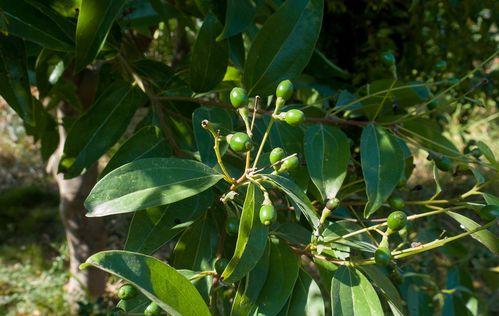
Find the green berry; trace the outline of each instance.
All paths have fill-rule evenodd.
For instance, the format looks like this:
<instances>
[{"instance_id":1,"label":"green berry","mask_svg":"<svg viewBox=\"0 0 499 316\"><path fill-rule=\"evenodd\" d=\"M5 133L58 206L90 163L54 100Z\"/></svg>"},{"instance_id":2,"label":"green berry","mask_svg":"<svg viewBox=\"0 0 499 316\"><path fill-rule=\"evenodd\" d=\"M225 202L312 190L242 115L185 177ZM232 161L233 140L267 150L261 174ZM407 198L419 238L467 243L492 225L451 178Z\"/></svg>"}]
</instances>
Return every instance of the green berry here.
<instances>
[{"instance_id":1,"label":"green berry","mask_svg":"<svg viewBox=\"0 0 499 316\"><path fill-rule=\"evenodd\" d=\"M332 210L336 209L339 205L340 204L340 200L337 198L332 198L327 201L326 206L327 209Z\"/></svg>"},{"instance_id":2,"label":"green berry","mask_svg":"<svg viewBox=\"0 0 499 316\"><path fill-rule=\"evenodd\" d=\"M391 65L395 64L395 58L394 54L390 51L387 51L383 53L381 57L382 57L383 62L387 65Z\"/></svg>"},{"instance_id":3,"label":"green berry","mask_svg":"<svg viewBox=\"0 0 499 316\"><path fill-rule=\"evenodd\" d=\"M385 247L380 247L376 249L374 256L376 264L380 265L381 266L387 266L390 262L391 258L391 254L389 249Z\"/></svg>"},{"instance_id":4,"label":"green berry","mask_svg":"<svg viewBox=\"0 0 499 316\"><path fill-rule=\"evenodd\" d=\"M285 121L289 124L293 126L295 126L301 123L305 120L305 116L303 112L297 109L293 109L288 111L285 113Z\"/></svg>"},{"instance_id":5,"label":"green berry","mask_svg":"<svg viewBox=\"0 0 499 316\"><path fill-rule=\"evenodd\" d=\"M231 90L230 95L230 100L232 105L236 108L238 108L244 106L248 103L248 97L245 90L242 88L236 87Z\"/></svg>"},{"instance_id":6,"label":"green berry","mask_svg":"<svg viewBox=\"0 0 499 316\"><path fill-rule=\"evenodd\" d=\"M118 297L123 300L127 300L132 298L136 296L137 295L137 291L135 287L133 285L129 284L125 284L121 286L118 291Z\"/></svg>"},{"instance_id":7,"label":"green berry","mask_svg":"<svg viewBox=\"0 0 499 316\"><path fill-rule=\"evenodd\" d=\"M291 81L289 80L285 80L281 82L280 82L276 90L276 96L281 98L287 101L288 100L292 97L293 93L294 87Z\"/></svg>"},{"instance_id":8,"label":"green berry","mask_svg":"<svg viewBox=\"0 0 499 316\"><path fill-rule=\"evenodd\" d=\"M283 161L283 162L280 169L279 168L279 172L284 172L296 169L299 165L299 160L297 156L293 156L289 158Z\"/></svg>"},{"instance_id":9,"label":"green berry","mask_svg":"<svg viewBox=\"0 0 499 316\"><path fill-rule=\"evenodd\" d=\"M221 275L227 266L229 262L226 258L220 258L216 260L214 266L216 273L220 275L220 273Z\"/></svg>"},{"instance_id":10,"label":"green berry","mask_svg":"<svg viewBox=\"0 0 499 316\"><path fill-rule=\"evenodd\" d=\"M479 210L479 215L483 220L488 221L494 220L497 217L499 217L499 205L486 205Z\"/></svg>"},{"instance_id":11,"label":"green berry","mask_svg":"<svg viewBox=\"0 0 499 316\"><path fill-rule=\"evenodd\" d=\"M276 163L285 157L285 153L283 149L279 147L275 147L271 152L269 158L271 164L275 164Z\"/></svg>"},{"instance_id":12,"label":"green berry","mask_svg":"<svg viewBox=\"0 0 499 316\"><path fill-rule=\"evenodd\" d=\"M227 234L232 235L236 235L238 232L239 225L239 221L238 218L234 217L228 217L226 223L225 229L226 229Z\"/></svg>"},{"instance_id":13,"label":"green berry","mask_svg":"<svg viewBox=\"0 0 499 316\"><path fill-rule=\"evenodd\" d=\"M387 224L389 229L393 231L397 231L405 227L407 223L407 217L405 213L401 211L397 211L390 213L390 214L387 219Z\"/></svg>"},{"instance_id":14,"label":"green berry","mask_svg":"<svg viewBox=\"0 0 499 316\"><path fill-rule=\"evenodd\" d=\"M447 62L444 60L439 60L435 65L435 69L439 71L442 71L446 69L447 67Z\"/></svg>"},{"instance_id":15,"label":"green berry","mask_svg":"<svg viewBox=\"0 0 499 316\"><path fill-rule=\"evenodd\" d=\"M240 132L235 133L231 136L229 143L231 149L236 152L241 152L250 150L252 146L251 141L249 137L246 133Z\"/></svg>"},{"instance_id":16,"label":"green berry","mask_svg":"<svg viewBox=\"0 0 499 316\"><path fill-rule=\"evenodd\" d=\"M437 158L434 160L436 165L439 170L446 172L446 171L450 171L452 168L452 162L448 157L444 156L443 157Z\"/></svg>"},{"instance_id":17,"label":"green berry","mask_svg":"<svg viewBox=\"0 0 499 316\"><path fill-rule=\"evenodd\" d=\"M160 307L155 302L151 302L146 308L144 311L144 315L147 316L153 316L160 315L161 311Z\"/></svg>"},{"instance_id":18,"label":"green berry","mask_svg":"<svg viewBox=\"0 0 499 316\"><path fill-rule=\"evenodd\" d=\"M394 196L389 198L388 202L391 207L397 210L400 210L404 208L405 204L404 200L400 197L399 197Z\"/></svg>"},{"instance_id":19,"label":"green berry","mask_svg":"<svg viewBox=\"0 0 499 316\"><path fill-rule=\"evenodd\" d=\"M260 208L259 215L259 216L261 223L267 226L271 224L276 221L277 217L277 213L273 205L264 205Z\"/></svg>"}]
</instances>

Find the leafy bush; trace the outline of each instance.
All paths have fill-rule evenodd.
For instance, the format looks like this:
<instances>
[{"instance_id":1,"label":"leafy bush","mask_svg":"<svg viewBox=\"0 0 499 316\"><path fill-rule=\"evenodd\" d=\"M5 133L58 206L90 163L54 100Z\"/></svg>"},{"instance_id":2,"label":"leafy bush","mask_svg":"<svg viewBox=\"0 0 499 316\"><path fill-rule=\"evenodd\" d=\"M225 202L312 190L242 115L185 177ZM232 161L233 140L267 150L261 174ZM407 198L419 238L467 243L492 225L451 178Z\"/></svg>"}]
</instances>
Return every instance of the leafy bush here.
<instances>
[{"instance_id":1,"label":"leafy bush","mask_svg":"<svg viewBox=\"0 0 499 316\"><path fill-rule=\"evenodd\" d=\"M34 1L1 1L4 34L0 37L1 94L24 121L27 131L40 140L42 156L48 158L57 147L59 123L68 131L58 171L68 178L79 176L110 150L115 151L85 203L89 216L106 216L134 212L124 249L100 252L90 257L82 268L93 266L108 272L134 286L121 289L116 312L186 315L337 315L428 314L438 310L452 314L458 310L477 315L488 309L472 291L463 269L453 266L447 273L447 289L430 298L435 282L407 259L428 257L427 252L471 236L491 252L482 256L498 255L499 243L490 228L495 227L499 201L489 190L497 181L498 163L493 152L485 142L470 142L461 150L449 138L449 118L459 118L460 135L467 138L466 108L496 106L483 95L484 102L476 98L479 88L492 79L490 63L497 55L497 51L460 76L439 77L447 66L444 58L434 66L434 77L405 80L399 73L396 54L385 47L378 55L383 77L357 88L348 83L363 81L335 65L318 47L325 6L322 0L252 1L205 1L169 2L165 1L83 0L75 18L70 8ZM413 172L416 152L426 151L435 179L435 191L423 199L415 200L407 183ZM72 76L93 71L99 76L93 106L83 110ZM447 198L442 180L444 174L465 174L476 182ZM163 47L151 38L171 38L169 65L143 56L154 56ZM131 137L114 149L139 109L147 112ZM60 122L52 114L62 101L77 114ZM167 262L151 256L160 248L171 241L176 245ZM445 229L420 225L429 217L431 223L450 223ZM30 83L37 86L39 98L31 97Z\"/></svg>"}]
</instances>

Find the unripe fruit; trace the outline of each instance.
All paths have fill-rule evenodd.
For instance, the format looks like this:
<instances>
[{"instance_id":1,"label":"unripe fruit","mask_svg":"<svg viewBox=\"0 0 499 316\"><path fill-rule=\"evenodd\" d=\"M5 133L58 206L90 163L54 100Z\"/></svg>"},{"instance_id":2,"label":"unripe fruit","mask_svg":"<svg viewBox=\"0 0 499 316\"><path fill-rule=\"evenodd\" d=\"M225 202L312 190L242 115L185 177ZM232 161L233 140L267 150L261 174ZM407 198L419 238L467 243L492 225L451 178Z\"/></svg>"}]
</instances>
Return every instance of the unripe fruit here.
<instances>
[{"instance_id":1,"label":"unripe fruit","mask_svg":"<svg viewBox=\"0 0 499 316\"><path fill-rule=\"evenodd\" d=\"M132 298L136 296L137 294L137 290L133 285L129 284L125 284L121 286L118 291L118 297L123 300L127 300Z\"/></svg>"},{"instance_id":2,"label":"unripe fruit","mask_svg":"<svg viewBox=\"0 0 499 316\"><path fill-rule=\"evenodd\" d=\"M285 80L280 82L276 90L276 96L281 98L287 101L288 100L292 97L293 93L294 87L291 81L289 80Z\"/></svg>"},{"instance_id":3,"label":"unripe fruit","mask_svg":"<svg viewBox=\"0 0 499 316\"><path fill-rule=\"evenodd\" d=\"M220 258L216 260L214 266L216 273L220 275L220 273L221 275L227 266L229 262L226 258Z\"/></svg>"},{"instance_id":4,"label":"unripe fruit","mask_svg":"<svg viewBox=\"0 0 499 316\"><path fill-rule=\"evenodd\" d=\"M146 308L144 311L144 315L147 316L153 316L160 315L161 311L160 307L154 302L151 302Z\"/></svg>"},{"instance_id":5,"label":"unripe fruit","mask_svg":"<svg viewBox=\"0 0 499 316\"><path fill-rule=\"evenodd\" d=\"M397 231L405 227L407 223L407 217L405 213L401 211L397 211L390 213L390 214L387 219L387 224L389 229L393 231Z\"/></svg>"},{"instance_id":6,"label":"unripe fruit","mask_svg":"<svg viewBox=\"0 0 499 316\"><path fill-rule=\"evenodd\" d=\"M285 121L289 124L293 126L295 126L301 123L305 120L305 116L303 112L297 109L293 109L288 111L285 113Z\"/></svg>"},{"instance_id":7,"label":"unripe fruit","mask_svg":"<svg viewBox=\"0 0 499 316\"><path fill-rule=\"evenodd\" d=\"M292 170L296 169L299 165L299 160L297 156L293 156L283 161L281 168L280 167L279 172L283 172Z\"/></svg>"},{"instance_id":8,"label":"unripe fruit","mask_svg":"<svg viewBox=\"0 0 499 316\"><path fill-rule=\"evenodd\" d=\"M391 258L391 254L389 249L386 247L380 247L376 249L374 256L376 264L380 265L381 266L387 266L390 262Z\"/></svg>"},{"instance_id":9,"label":"unripe fruit","mask_svg":"<svg viewBox=\"0 0 499 316\"><path fill-rule=\"evenodd\" d=\"M286 154L282 148L278 147L275 148L271 150L269 158L271 164L274 164L280 160L283 159Z\"/></svg>"},{"instance_id":10,"label":"unripe fruit","mask_svg":"<svg viewBox=\"0 0 499 316\"><path fill-rule=\"evenodd\" d=\"M248 97L245 90L242 88L236 87L231 90L230 97L231 104L236 108L238 108L244 106L248 103Z\"/></svg>"},{"instance_id":11,"label":"unripe fruit","mask_svg":"<svg viewBox=\"0 0 499 316\"><path fill-rule=\"evenodd\" d=\"M340 200L337 198L333 198L329 200L328 200L326 204L326 208L330 210L333 210L337 208L340 203Z\"/></svg>"},{"instance_id":12,"label":"unripe fruit","mask_svg":"<svg viewBox=\"0 0 499 316\"><path fill-rule=\"evenodd\" d=\"M231 136L229 143L231 149L236 152L241 152L250 150L252 146L251 141L249 137L246 133L240 132L235 133Z\"/></svg>"},{"instance_id":13,"label":"unripe fruit","mask_svg":"<svg viewBox=\"0 0 499 316\"><path fill-rule=\"evenodd\" d=\"M447 67L447 62L444 60L439 60L435 65L435 69L439 71L442 71L446 69Z\"/></svg>"},{"instance_id":14,"label":"unripe fruit","mask_svg":"<svg viewBox=\"0 0 499 316\"><path fill-rule=\"evenodd\" d=\"M446 171L450 171L452 168L452 162L448 157L444 156L440 158L437 158L434 160L436 165L439 170L446 172Z\"/></svg>"},{"instance_id":15,"label":"unripe fruit","mask_svg":"<svg viewBox=\"0 0 499 316\"><path fill-rule=\"evenodd\" d=\"M225 228L228 235L236 235L238 232L239 224L239 220L235 217L228 217L227 220Z\"/></svg>"},{"instance_id":16,"label":"unripe fruit","mask_svg":"<svg viewBox=\"0 0 499 316\"><path fill-rule=\"evenodd\" d=\"M277 217L277 213L273 205L262 205L259 212L259 216L261 223L267 226L271 224L276 221Z\"/></svg>"},{"instance_id":17,"label":"unripe fruit","mask_svg":"<svg viewBox=\"0 0 499 316\"><path fill-rule=\"evenodd\" d=\"M405 204L404 200L400 197L399 197L394 196L389 198L388 202L391 207L397 210L400 210L404 208Z\"/></svg>"},{"instance_id":18,"label":"unripe fruit","mask_svg":"<svg viewBox=\"0 0 499 316\"><path fill-rule=\"evenodd\" d=\"M386 51L388 52L384 52L381 57L382 57L383 62L387 65L393 65L395 62L395 58L394 54L390 51Z\"/></svg>"},{"instance_id":19,"label":"unripe fruit","mask_svg":"<svg viewBox=\"0 0 499 316\"><path fill-rule=\"evenodd\" d=\"M494 220L497 217L499 217L499 205L486 205L479 210L479 215L483 220L488 221Z\"/></svg>"}]
</instances>

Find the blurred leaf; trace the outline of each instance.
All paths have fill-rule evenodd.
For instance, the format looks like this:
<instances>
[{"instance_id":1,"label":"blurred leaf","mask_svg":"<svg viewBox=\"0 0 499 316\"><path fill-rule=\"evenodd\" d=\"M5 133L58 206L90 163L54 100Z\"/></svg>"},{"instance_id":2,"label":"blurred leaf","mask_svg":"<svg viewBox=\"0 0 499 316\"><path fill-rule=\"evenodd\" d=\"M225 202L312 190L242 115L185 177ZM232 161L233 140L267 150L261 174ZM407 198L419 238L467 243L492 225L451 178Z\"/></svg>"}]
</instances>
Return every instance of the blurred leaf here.
<instances>
[{"instance_id":1,"label":"blurred leaf","mask_svg":"<svg viewBox=\"0 0 499 316\"><path fill-rule=\"evenodd\" d=\"M245 61L245 50L243 38L241 34L230 37L228 40L230 61L239 69L243 69Z\"/></svg>"},{"instance_id":2,"label":"blurred leaf","mask_svg":"<svg viewBox=\"0 0 499 316\"><path fill-rule=\"evenodd\" d=\"M96 217L135 211L157 206L169 204L201 193L217 183L223 176L205 165L196 161L174 158L147 158L128 163L112 171L100 180L94 187L85 201L85 206L88 211L87 216Z\"/></svg>"},{"instance_id":3,"label":"blurred leaf","mask_svg":"<svg viewBox=\"0 0 499 316\"><path fill-rule=\"evenodd\" d=\"M0 34L0 94L14 111L29 125L34 125L35 123L33 104L29 83L27 64L26 49L23 40L15 37ZM0 3L0 7L4 4Z\"/></svg>"},{"instance_id":4,"label":"blurred leaf","mask_svg":"<svg viewBox=\"0 0 499 316\"><path fill-rule=\"evenodd\" d=\"M155 258L141 254L125 251L103 251L89 257L86 262L81 267L93 266L124 279L134 285L147 297L155 302L163 309L171 314L178 315L203 315L210 316L211 314L201 296L189 281L172 267Z\"/></svg>"},{"instance_id":5,"label":"blurred leaf","mask_svg":"<svg viewBox=\"0 0 499 316\"><path fill-rule=\"evenodd\" d=\"M104 45L109 32L114 21L119 15L126 1L124 0L110 0L106 1L96 0L83 0L78 17L76 37L75 70L80 71L88 64L92 63Z\"/></svg>"},{"instance_id":6,"label":"blurred leaf","mask_svg":"<svg viewBox=\"0 0 499 316\"><path fill-rule=\"evenodd\" d=\"M272 94L279 82L286 79L292 79L301 73L308 63L312 55L321 29L323 10L323 0L288 0L267 20L256 36L249 51L244 71L244 84L248 91L249 95L260 95L264 96Z\"/></svg>"},{"instance_id":7,"label":"blurred leaf","mask_svg":"<svg viewBox=\"0 0 499 316\"><path fill-rule=\"evenodd\" d=\"M356 110L362 108L362 103L358 102L354 102L359 98L357 96L353 94L346 90L341 90L339 95L338 96L337 101L335 106L338 107L342 107L346 106L343 111L347 111Z\"/></svg>"},{"instance_id":8,"label":"blurred leaf","mask_svg":"<svg viewBox=\"0 0 499 316\"><path fill-rule=\"evenodd\" d=\"M290 125L284 122L275 121L271 128L269 136L265 146L265 150L270 152L274 147L282 147L289 155L295 153L301 153L303 150L303 131L298 127ZM256 119L254 131L257 144L261 139L270 120L270 116L265 116L261 119Z\"/></svg>"},{"instance_id":9,"label":"blurred leaf","mask_svg":"<svg viewBox=\"0 0 499 316\"><path fill-rule=\"evenodd\" d=\"M62 16L51 8L42 3L42 1L28 0L22 1L0 0L0 7L6 23L0 23L0 28L3 32L20 37L38 44L43 47L58 51L70 51L74 50L74 39L75 25L66 18Z\"/></svg>"},{"instance_id":10,"label":"blurred leaf","mask_svg":"<svg viewBox=\"0 0 499 316\"><path fill-rule=\"evenodd\" d=\"M115 144L125 131L137 108L146 102L146 95L137 87L121 81L117 81L106 89L97 99L89 110L84 114L74 123L69 131L65 143L63 156L60 163L59 171L64 173L66 178L76 177L93 164L113 145Z\"/></svg>"},{"instance_id":11,"label":"blurred leaf","mask_svg":"<svg viewBox=\"0 0 499 316\"><path fill-rule=\"evenodd\" d=\"M499 205L499 197L497 197L491 194L487 193L482 193L483 196L488 206L489 205Z\"/></svg>"},{"instance_id":12,"label":"blurred leaf","mask_svg":"<svg viewBox=\"0 0 499 316\"><path fill-rule=\"evenodd\" d=\"M228 44L226 40L216 42L216 38L222 30L222 26L214 14L210 12L206 16L192 49L190 67L190 85L193 91L198 92L205 92L213 89L216 85L222 81L228 64L229 51Z\"/></svg>"},{"instance_id":13,"label":"blurred leaf","mask_svg":"<svg viewBox=\"0 0 499 316\"><path fill-rule=\"evenodd\" d=\"M490 250L490 251L496 255L499 254L499 240L493 233L486 229L472 234L470 236L477 240ZM461 224L464 228L464 229L468 231L476 229L482 226L467 217L460 214L453 212L449 211L445 213L447 214Z\"/></svg>"},{"instance_id":14,"label":"blurred leaf","mask_svg":"<svg viewBox=\"0 0 499 316\"><path fill-rule=\"evenodd\" d=\"M395 137L391 133L384 129L370 124L363 129L360 147L362 170L366 184L368 200L364 210L364 215L366 218L373 214L391 194L394 189L401 179L404 169L403 152Z\"/></svg>"},{"instance_id":15,"label":"blurred leaf","mask_svg":"<svg viewBox=\"0 0 499 316\"><path fill-rule=\"evenodd\" d=\"M347 167L350 157L350 151L348 139L344 133L339 128L322 125L312 125L307 130L305 136L305 154L307 162L307 166L311 179L319 190L324 201L335 197L341 187L346 175Z\"/></svg>"},{"instance_id":16,"label":"blurred leaf","mask_svg":"<svg viewBox=\"0 0 499 316\"><path fill-rule=\"evenodd\" d=\"M178 202L159 207L154 207L139 211L135 213L131 221L125 246L125 250L143 253L149 255L154 253L162 246L190 225L204 212L209 208L214 198L212 192L208 190L201 193L190 198L185 199Z\"/></svg>"},{"instance_id":17,"label":"blurred leaf","mask_svg":"<svg viewBox=\"0 0 499 316\"><path fill-rule=\"evenodd\" d=\"M236 246L233 256L224 272L222 273L221 278L225 283L233 283L240 280L257 265L264 252L267 241L268 227L262 224L259 218L259 209L263 202L263 196L259 189L254 186L251 182L248 187L241 216Z\"/></svg>"},{"instance_id":18,"label":"blurred leaf","mask_svg":"<svg viewBox=\"0 0 499 316\"><path fill-rule=\"evenodd\" d=\"M357 315L361 316L374 315L372 316L384 315L382 307L376 292L366 277L356 269L345 266L341 266L334 274L331 287L331 300L332 314L333 316L340 315Z\"/></svg>"},{"instance_id":19,"label":"blurred leaf","mask_svg":"<svg viewBox=\"0 0 499 316\"><path fill-rule=\"evenodd\" d=\"M56 84L67 66L66 61L65 55L55 51L47 49L42 49L37 59L35 68L37 89L42 97L47 95L52 85Z\"/></svg>"},{"instance_id":20,"label":"blurred leaf","mask_svg":"<svg viewBox=\"0 0 499 316\"><path fill-rule=\"evenodd\" d=\"M403 123L404 129L400 130L400 132L414 139L424 146L432 150L451 157L457 157L461 155L459 151L452 142L443 136L437 123L428 119L422 118L411 118Z\"/></svg>"},{"instance_id":21,"label":"blurred leaf","mask_svg":"<svg viewBox=\"0 0 499 316\"><path fill-rule=\"evenodd\" d=\"M161 130L155 126L145 126L131 137L124 143L119 148L109 161L101 173L99 178L101 178L113 170L127 163L140 159L158 157L166 157L170 156L172 152L167 143Z\"/></svg>"},{"instance_id":22,"label":"blurred leaf","mask_svg":"<svg viewBox=\"0 0 499 316\"><path fill-rule=\"evenodd\" d=\"M255 14L255 8L250 0L228 0L227 4L225 20L225 24L222 32L217 38L218 41L229 38L242 32L247 28L252 21Z\"/></svg>"},{"instance_id":23,"label":"blurred leaf","mask_svg":"<svg viewBox=\"0 0 499 316\"><path fill-rule=\"evenodd\" d=\"M315 77L327 79L334 78L340 78L345 79L349 76L348 72L341 68L335 64L330 60L318 49L314 49L312 56L306 68L306 73L312 73Z\"/></svg>"},{"instance_id":24,"label":"blurred leaf","mask_svg":"<svg viewBox=\"0 0 499 316\"><path fill-rule=\"evenodd\" d=\"M294 286L293 292L290 298L284 308L279 314L279 316L325 316L324 301L320 289L317 283L310 277L308 273L300 269L298 277Z\"/></svg>"},{"instance_id":25,"label":"blurred leaf","mask_svg":"<svg viewBox=\"0 0 499 316\"><path fill-rule=\"evenodd\" d=\"M277 227L272 233L280 238L297 245L303 245L305 246L309 244L311 240L312 233L300 224L293 222L281 222Z\"/></svg>"},{"instance_id":26,"label":"blurred leaf","mask_svg":"<svg viewBox=\"0 0 499 316\"><path fill-rule=\"evenodd\" d=\"M272 185L282 190L291 200L293 206L303 214L313 228L317 227L319 223L319 219L314 208L305 193L292 181L282 176L278 175L266 175L267 181Z\"/></svg>"},{"instance_id":27,"label":"blurred leaf","mask_svg":"<svg viewBox=\"0 0 499 316\"><path fill-rule=\"evenodd\" d=\"M268 316L277 315L291 295L298 276L299 268L298 256L291 250L287 244L277 239L272 239L270 246L270 258L268 275L257 301L257 308L254 314L256 316Z\"/></svg>"},{"instance_id":28,"label":"blurred leaf","mask_svg":"<svg viewBox=\"0 0 499 316\"><path fill-rule=\"evenodd\" d=\"M141 59L132 63L133 68L141 78L145 79L151 83L152 88L155 92L160 93L167 89L170 85L174 83L175 79L175 75L174 70L165 64L161 62L149 59Z\"/></svg>"},{"instance_id":29,"label":"blurred leaf","mask_svg":"<svg viewBox=\"0 0 499 316\"><path fill-rule=\"evenodd\" d=\"M462 271L458 266L452 266L447 272L447 278L445 286L447 290L454 290L453 294L448 293L444 294L444 302L441 315L446 316L463 316L474 315L467 309L467 302L470 297L469 293L465 293L463 290L471 292L472 288L471 279L469 275L469 271Z\"/></svg>"},{"instance_id":30,"label":"blurred leaf","mask_svg":"<svg viewBox=\"0 0 499 316\"><path fill-rule=\"evenodd\" d=\"M498 166L498 162L496 160L495 156L493 152L488 145L481 141L477 141L477 146L480 150L486 159L491 163L497 167Z\"/></svg>"},{"instance_id":31,"label":"blurred leaf","mask_svg":"<svg viewBox=\"0 0 499 316\"><path fill-rule=\"evenodd\" d=\"M409 315L412 316L422 316L433 315L433 307L431 304L431 297L424 291L419 290L415 285L410 285L408 291L408 296L406 299L408 307Z\"/></svg>"}]
</instances>

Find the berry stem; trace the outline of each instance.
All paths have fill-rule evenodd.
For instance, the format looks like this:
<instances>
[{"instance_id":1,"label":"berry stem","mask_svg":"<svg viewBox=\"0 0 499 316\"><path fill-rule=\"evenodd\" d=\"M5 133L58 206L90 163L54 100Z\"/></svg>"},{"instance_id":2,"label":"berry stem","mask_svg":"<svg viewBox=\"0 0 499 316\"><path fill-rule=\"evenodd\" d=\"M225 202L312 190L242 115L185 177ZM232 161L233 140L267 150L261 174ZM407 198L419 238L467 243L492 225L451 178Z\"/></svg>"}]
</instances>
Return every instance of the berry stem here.
<instances>
[{"instance_id":1,"label":"berry stem","mask_svg":"<svg viewBox=\"0 0 499 316\"><path fill-rule=\"evenodd\" d=\"M201 124L203 128L204 128L209 131L212 136L213 136L214 142L214 150L217 160L217 162L221 169L223 174L226 181L230 183L235 183L235 181L229 174L224 164L221 156L219 142L220 144L220 132L215 132L210 124L208 120L203 120Z\"/></svg>"}]
</instances>

